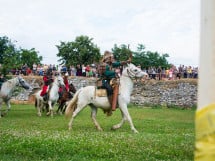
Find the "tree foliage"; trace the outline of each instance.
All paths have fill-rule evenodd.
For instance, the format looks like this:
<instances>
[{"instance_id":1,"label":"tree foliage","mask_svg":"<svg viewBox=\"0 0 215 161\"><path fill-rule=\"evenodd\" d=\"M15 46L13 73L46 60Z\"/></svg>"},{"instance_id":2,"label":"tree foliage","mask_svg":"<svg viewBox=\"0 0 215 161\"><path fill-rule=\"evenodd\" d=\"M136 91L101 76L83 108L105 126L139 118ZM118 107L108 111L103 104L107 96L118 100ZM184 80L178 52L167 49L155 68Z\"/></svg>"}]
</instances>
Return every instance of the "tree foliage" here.
<instances>
[{"instance_id":1,"label":"tree foliage","mask_svg":"<svg viewBox=\"0 0 215 161\"><path fill-rule=\"evenodd\" d=\"M123 61L128 60L129 56L130 56L131 52L129 48L129 47L124 44L123 44L118 47L117 44L115 44L113 49L112 50L114 57L117 61Z\"/></svg>"},{"instance_id":2,"label":"tree foliage","mask_svg":"<svg viewBox=\"0 0 215 161\"><path fill-rule=\"evenodd\" d=\"M0 72L2 72L5 76L11 69L16 68L20 68L22 64L26 64L30 67L32 66L34 62L39 64L42 59L42 56L38 56L38 54L35 50L34 48L29 50L20 48L21 49L17 49L16 45L7 37L5 36L1 37L0 38L0 61L1 67Z\"/></svg>"},{"instance_id":3,"label":"tree foliage","mask_svg":"<svg viewBox=\"0 0 215 161\"><path fill-rule=\"evenodd\" d=\"M5 75L11 67L15 67L19 64L20 58L19 52L17 50L15 46L12 42L8 37L4 36L5 37L0 37L0 59L1 69L0 69L3 74Z\"/></svg>"},{"instance_id":4,"label":"tree foliage","mask_svg":"<svg viewBox=\"0 0 215 161\"><path fill-rule=\"evenodd\" d=\"M165 68L170 67L170 63L169 65L168 62L166 58L170 56L167 54L162 54L162 55L157 52L147 51L146 52L145 47L143 44L139 44L137 48L137 51L131 51L127 45L123 44L118 47L115 43L113 50L112 48L112 51L116 60L120 61L124 61L128 59L131 53L132 53L132 63L136 64L134 65L139 65L143 68L147 68L146 69L153 66L153 67L157 67L162 66L160 67Z\"/></svg>"},{"instance_id":5,"label":"tree foliage","mask_svg":"<svg viewBox=\"0 0 215 161\"><path fill-rule=\"evenodd\" d=\"M80 37L76 37L75 41L71 42L61 42L60 45L56 45L57 49L58 47L58 51L57 56L61 59L57 60L61 63L59 64L64 64L67 66L81 64L90 64L95 63L99 61L101 56L100 51L100 49L91 41L94 39L87 37L89 36L78 36Z\"/></svg>"},{"instance_id":6,"label":"tree foliage","mask_svg":"<svg viewBox=\"0 0 215 161\"><path fill-rule=\"evenodd\" d=\"M132 62L137 65L139 65L143 68L147 68L146 69L150 67L157 67L161 66L163 68L169 68L170 66L170 65L167 60L167 58L170 56L166 53L164 54L160 54L157 52L147 51L145 50L145 46L143 44L139 44L136 52L133 52L133 57Z\"/></svg>"},{"instance_id":7,"label":"tree foliage","mask_svg":"<svg viewBox=\"0 0 215 161\"><path fill-rule=\"evenodd\" d=\"M23 64L27 64L28 66L29 67L33 67L31 66L35 63L36 64L40 64L40 62L41 62L43 58L42 56L38 56L38 52L34 50L36 49L34 48L33 48L29 50L25 49L21 49L20 51L20 55L21 63Z\"/></svg>"},{"instance_id":8,"label":"tree foliage","mask_svg":"<svg viewBox=\"0 0 215 161\"><path fill-rule=\"evenodd\" d=\"M59 61L61 65L63 64L68 67L72 65L76 66L78 64L92 64L92 63L96 64L100 61L101 57L100 50L93 42L93 38L89 38L88 36L82 36L75 37L75 41L67 42L60 42L60 45L56 45L58 50L57 57L59 57ZM38 52L33 48L29 50L20 48L18 50L15 45L8 37L4 36L5 37L0 37L0 62L1 66L0 71L6 74L10 69L15 68L20 68L23 64L27 64L30 67L32 67L33 63L40 64L43 58L42 56L38 56ZM116 60L121 61L129 60L128 59L131 53L133 54L132 62L136 65L141 65L142 68L156 67L160 66L163 68L169 68L170 66L167 60L170 54L164 53L166 54L161 54L157 52L147 51L143 44L138 44L137 51L131 51L127 45L123 44L119 46L116 43L112 49L111 49L113 53Z\"/></svg>"}]
</instances>

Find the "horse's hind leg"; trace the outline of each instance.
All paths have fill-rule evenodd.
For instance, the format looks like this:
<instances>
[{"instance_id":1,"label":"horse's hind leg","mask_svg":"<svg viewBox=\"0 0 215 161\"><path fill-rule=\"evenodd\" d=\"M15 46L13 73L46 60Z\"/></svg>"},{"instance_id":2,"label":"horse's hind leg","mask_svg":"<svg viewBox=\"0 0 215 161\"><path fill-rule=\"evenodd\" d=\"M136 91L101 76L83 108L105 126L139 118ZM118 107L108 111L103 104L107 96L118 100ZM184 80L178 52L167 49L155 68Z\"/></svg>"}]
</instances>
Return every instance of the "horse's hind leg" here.
<instances>
[{"instance_id":1,"label":"horse's hind leg","mask_svg":"<svg viewBox=\"0 0 215 161\"><path fill-rule=\"evenodd\" d=\"M57 110L56 113L58 113L62 114L63 113L58 111L61 111L62 107L62 103L60 102Z\"/></svg>"},{"instance_id":2,"label":"horse's hind leg","mask_svg":"<svg viewBox=\"0 0 215 161\"><path fill-rule=\"evenodd\" d=\"M78 102L76 106L77 106L77 107L74 112L73 111L72 118L71 117L70 121L68 125L70 131L72 128L72 124L74 119L83 108L86 107L87 103L83 102Z\"/></svg>"},{"instance_id":3,"label":"horse's hind leg","mask_svg":"<svg viewBox=\"0 0 215 161\"><path fill-rule=\"evenodd\" d=\"M66 101L62 109L62 113L65 113L66 107L68 105L68 101L67 103Z\"/></svg>"},{"instance_id":4,"label":"horse's hind leg","mask_svg":"<svg viewBox=\"0 0 215 161\"><path fill-rule=\"evenodd\" d=\"M64 101L60 102L60 104L58 108L57 113L59 113L61 116L64 111L64 107L66 103L67 102L62 102Z\"/></svg>"},{"instance_id":5,"label":"horse's hind leg","mask_svg":"<svg viewBox=\"0 0 215 161\"><path fill-rule=\"evenodd\" d=\"M90 104L91 108L92 111L91 112L91 117L97 130L102 131L104 130L100 127L100 126L96 119L97 109L95 106L91 105Z\"/></svg>"},{"instance_id":6,"label":"horse's hind leg","mask_svg":"<svg viewBox=\"0 0 215 161\"><path fill-rule=\"evenodd\" d=\"M41 106L42 106L40 101L37 99L36 98L37 104L36 102L37 114L40 118L41 114Z\"/></svg>"}]
</instances>

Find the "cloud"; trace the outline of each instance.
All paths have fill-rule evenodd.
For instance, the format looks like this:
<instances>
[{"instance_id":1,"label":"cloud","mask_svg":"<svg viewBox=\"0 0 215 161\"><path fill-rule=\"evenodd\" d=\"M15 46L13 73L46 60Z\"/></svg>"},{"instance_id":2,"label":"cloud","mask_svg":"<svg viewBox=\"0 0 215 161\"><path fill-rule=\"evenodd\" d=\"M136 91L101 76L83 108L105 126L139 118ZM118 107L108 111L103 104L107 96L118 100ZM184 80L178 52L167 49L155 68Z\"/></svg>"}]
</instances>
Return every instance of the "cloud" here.
<instances>
[{"instance_id":1,"label":"cloud","mask_svg":"<svg viewBox=\"0 0 215 161\"><path fill-rule=\"evenodd\" d=\"M23 48L30 48L34 47L45 58L43 62L49 64L53 62L56 64L58 58L56 58L57 49L54 45L59 45L60 41L74 41L76 36L85 35L95 39L93 41L102 51L107 50L111 50L114 44L130 44L132 50L136 50L137 44L144 44L147 50L156 51L160 53L169 53L171 61L175 61L174 63L179 64L183 63L185 59L194 65L198 65L199 43L199 37L200 1L192 0L131 0L124 1L120 0L115 1L111 0L107 1L94 0L88 1L81 0L77 1L73 0L39 0L35 1L31 0L0 0L0 36L6 35L13 40L17 40L19 45Z\"/></svg>"}]
</instances>

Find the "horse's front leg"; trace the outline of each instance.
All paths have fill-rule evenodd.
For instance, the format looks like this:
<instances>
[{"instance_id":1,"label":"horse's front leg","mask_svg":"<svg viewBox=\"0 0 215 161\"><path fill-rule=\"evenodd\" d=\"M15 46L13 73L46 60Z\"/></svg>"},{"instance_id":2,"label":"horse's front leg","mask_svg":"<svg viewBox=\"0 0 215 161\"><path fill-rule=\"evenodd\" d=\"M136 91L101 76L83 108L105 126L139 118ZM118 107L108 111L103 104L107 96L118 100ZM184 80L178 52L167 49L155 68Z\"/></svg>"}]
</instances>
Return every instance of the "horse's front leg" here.
<instances>
[{"instance_id":1,"label":"horse's front leg","mask_svg":"<svg viewBox=\"0 0 215 161\"><path fill-rule=\"evenodd\" d=\"M5 116L8 112L8 110L9 112L11 108L10 101L11 100L7 100L6 102L7 108L4 114Z\"/></svg>"},{"instance_id":2,"label":"horse's front leg","mask_svg":"<svg viewBox=\"0 0 215 161\"><path fill-rule=\"evenodd\" d=\"M8 100L5 102L7 106L6 110L3 114L1 111L2 103L3 100L0 100L0 118L8 113L9 110L11 109L10 100Z\"/></svg>"},{"instance_id":3,"label":"horse's front leg","mask_svg":"<svg viewBox=\"0 0 215 161\"><path fill-rule=\"evenodd\" d=\"M50 115L51 115L52 118L53 116L53 109L52 102L50 101L48 101L49 108L49 112L47 112L47 116Z\"/></svg>"},{"instance_id":4,"label":"horse's front leg","mask_svg":"<svg viewBox=\"0 0 215 161\"><path fill-rule=\"evenodd\" d=\"M127 119L130 125L131 129L134 133L138 133L138 132L134 126L133 122L131 118L127 108L127 104L122 104L121 103L120 108L122 115L122 121L118 124L113 126L112 128L115 129L120 128L123 124L126 119Z\"/></svg>"},{"instance_id":5,"label":"horse's front leg","mask_svg":"<svg viewBox=\"0 0 215 161\"><path fill-rule=\"evenodd\" d=\"M59 105L57 110L56 113L59 113L61 116L63 111L63 107L65 103L66 102L61 101L60 103L59 101Z\"/></svg>"},{"instance_id":6,"label":"horse's front leg","mask_svg":"<svg viewBox=\"0 0 215 161\"><path fill-rule=\"evenodd\" d=\"M121 122L117 124L112 126L111 130L115 130L121 128L124 123L126 120L126 118L121 109L120 108L121 112L122 118Z\"/></svg>"}]
</instances>

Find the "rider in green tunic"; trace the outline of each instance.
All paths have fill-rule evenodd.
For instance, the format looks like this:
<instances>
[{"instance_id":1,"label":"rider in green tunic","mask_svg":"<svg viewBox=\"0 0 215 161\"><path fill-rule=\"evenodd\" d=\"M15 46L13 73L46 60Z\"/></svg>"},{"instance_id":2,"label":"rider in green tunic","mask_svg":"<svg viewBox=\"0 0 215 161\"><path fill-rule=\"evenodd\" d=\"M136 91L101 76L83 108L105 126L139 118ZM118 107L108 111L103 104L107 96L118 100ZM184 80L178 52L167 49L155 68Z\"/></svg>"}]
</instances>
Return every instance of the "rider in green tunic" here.
<instances>
[{"instance_id":1,"label":"rider in green tunic","mask_svg":"<svg viewBox=\"0 0 215 161\"><path fill-rule=\"evenodd\" d=\"M102 84L103 87L107 90L107 94L109 102L110 102L112 108L113 94L113 90L110 84L111 79L119 77L118 76L114 69L112 68L116 68L126 64L126 63L130 63L130 60L126 61L120 61L122 62L117 61L116 62L112 53L108 51L105 51L102 61L102 63L105 63L105 70L102 77L103 77Z\"/></svg>"}]
</instances>

